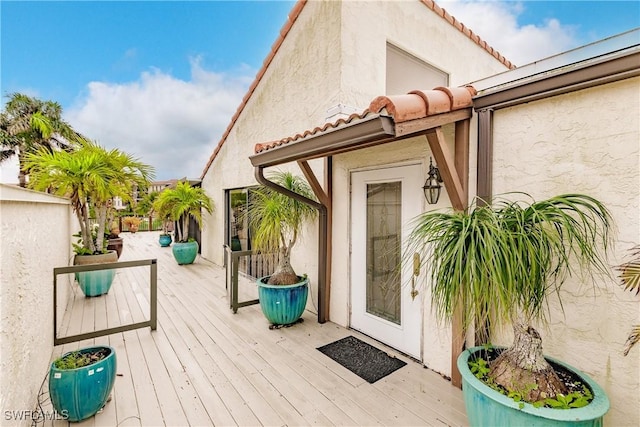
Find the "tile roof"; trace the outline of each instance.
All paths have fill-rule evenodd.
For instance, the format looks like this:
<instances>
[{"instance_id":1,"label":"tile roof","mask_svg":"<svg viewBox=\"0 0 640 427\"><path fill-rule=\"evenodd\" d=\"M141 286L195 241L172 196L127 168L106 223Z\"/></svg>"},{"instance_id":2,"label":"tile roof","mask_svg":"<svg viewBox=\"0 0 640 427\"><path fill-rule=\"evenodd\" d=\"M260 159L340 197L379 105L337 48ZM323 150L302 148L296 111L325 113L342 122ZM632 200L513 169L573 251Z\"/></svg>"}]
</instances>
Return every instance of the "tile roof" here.
<instances>
[{"instance_id":1,"label":"tile roof","mask_svg":"<svg viewBox=\"0 0 640 427\"><path fill-rule=\"evenodd\" d=\"M253 147L256 154L313 136L340 128L361 121L384 115L392 116L395 123L399 123L453 111L465 108L471 108L473 104L472 97L476 95L476 90L471 86L463 87L439 87L429 90L414 90L405 95L379 96L372 100L368 108L361 113L355 113L346 118L341 118L336 121L275 141L259 143Z\"/></svg>"},{"instance_id":2,"label":"tile roof","mask_svg":"<svg viewBox=\"0 0 640 427\"><path fill-rule=\"evenodd\" d=\"M263 62L263 64L242 100L216 147L210 157L201 175L201 179L203 179L228 137L232 129L253 93L259 84L267 69L307 2L307 0L298 0L289 14L287 20L281 29L278 37L273 44L269 53ZM424 5L447 21L477 44L488 52L508 68L512 69L516 68L511 62L490 46L471 30L455 18L444 9L440 7L432 0L420 0Z\"/></svg>"}]
</instances>

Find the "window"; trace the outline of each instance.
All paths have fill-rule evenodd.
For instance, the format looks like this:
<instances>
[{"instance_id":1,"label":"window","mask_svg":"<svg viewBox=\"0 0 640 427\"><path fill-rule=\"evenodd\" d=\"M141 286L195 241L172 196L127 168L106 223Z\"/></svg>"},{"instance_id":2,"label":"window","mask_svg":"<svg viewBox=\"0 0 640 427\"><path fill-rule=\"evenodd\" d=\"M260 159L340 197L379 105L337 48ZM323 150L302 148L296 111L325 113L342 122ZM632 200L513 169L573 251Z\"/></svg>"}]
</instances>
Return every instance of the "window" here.
<instances>
[{"instance_id":1,"label":"window","mask_svg":"<svg viewBox=\"0 0 640 427\"><path fill-rule=\"evenodd\" d=\"M404 94L417 89L432 89L439 86L448 86L449 82L449 78L448 74L420 59L387 42L386 79L386 94L391 95Z\"/></svg>"},{"instance_id":2,"label":"window","mask_svg":"<svg viewBox=\"0 0 640 427\"><path fill-rule=\"evenodd\" d=\"M251 250L248 222L248 206L251 188L251 187L246 188L226 190L226 224L225 243L230 246L233 251L247 250Z\"/></svg>"}]
</instances>

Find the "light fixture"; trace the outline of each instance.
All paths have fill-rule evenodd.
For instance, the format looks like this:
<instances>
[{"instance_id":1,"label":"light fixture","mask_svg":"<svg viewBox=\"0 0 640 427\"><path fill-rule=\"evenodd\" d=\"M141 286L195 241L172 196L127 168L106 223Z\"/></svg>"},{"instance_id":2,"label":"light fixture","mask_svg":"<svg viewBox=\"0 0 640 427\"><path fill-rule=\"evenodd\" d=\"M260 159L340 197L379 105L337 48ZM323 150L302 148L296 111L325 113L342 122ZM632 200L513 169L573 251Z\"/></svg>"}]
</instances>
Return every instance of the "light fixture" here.
<instances>
[{"instance_id":1,"label":"light fixture","mask_svg":"<svg viewBox=\"0 0 640 427\"><path fill-rule=\"evenodd\" d=\"M430 158L430 162L428 176L423 187L424 194L426 199L429 204L436 204L439 199L442 186L441 184L443 181L441 177L440 173L437 167L433 165L432 158Z\"/></svg>"}]
</instances>

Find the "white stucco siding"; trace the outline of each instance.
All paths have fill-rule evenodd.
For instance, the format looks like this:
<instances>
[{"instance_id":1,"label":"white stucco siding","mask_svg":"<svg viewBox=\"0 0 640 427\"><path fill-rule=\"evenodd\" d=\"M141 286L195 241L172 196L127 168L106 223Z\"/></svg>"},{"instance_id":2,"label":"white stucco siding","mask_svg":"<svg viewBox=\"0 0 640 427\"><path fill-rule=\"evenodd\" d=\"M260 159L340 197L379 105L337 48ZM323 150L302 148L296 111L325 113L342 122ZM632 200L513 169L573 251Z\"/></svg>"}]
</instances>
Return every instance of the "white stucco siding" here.
<instances>
[{"instance_id":1,"label":"white stucco siding","mask_svg":"<svg viewBox=\"0 0 640 427\"><path fill-rule=\"evenodd\" d=\"M4 411L26 411L35 409L37 395L47 371L53 348L53 294L52 279L53 267L68 266L71 255L71 235L77 231L75 218L72 214L69 200L41 193L0 184L0 213L1 217L0 248L1 273L0 278L0 371L0 407ZM67 298L68 282L60 278L58 298L58 320L62 319ZM12 420L4 420L5 425L14 425Z\"/></svg>"},{"instance_id":2,"label":"white stucco siding","mask_svg":"<svg viewBox=\"0 0 640 427\"><path fill-rule=\"evenodd\" d=\"M339 31L340 27L339 2L308 2L303 9L235 124L222 148L203 179L202 187L216 202L216 212L211 216L206 216L202 233L202 256L219 264L223 264L224 222L224 190L255 185L254 170L248 158L254 151L254 144L280 139L323 124L329 107L338 103L340 56ZM318 227L313 225L296 248L292 260L294 267L309 274L314 283L316 275L317 242L312 235ZM277 168L301 175L301 171L295 163ZM323 180L321 161L315 161L312 166L319 180ZM309 247L309 254L304 253Z\"/></svg>"},{"instance_id":3,"label":"white stucco siding","mask_svg":"<svg viewBox=\"0 0 640 427\"><path fill-rule=\"evenodd\" d=\"M386 93L386 43L389 42L450 75L449 86L458 86L504 71L508 68L470 39L419 1L361 1L357 2L343 2L342 37L343 60L341 78L341 102L349 105L366 108L373 97ZM418 87L414 89L433 89L430 87Z\"/></svg>"},{"instance_id":4,"label":"white stucco siding","mask_svg":"<svg viewBox=\"0 0 640 427\"><path fill-rule=\"evenodd\" d=\"M571 192L585 193L600 200L611 210L617 227L615 244L610 261L611 265L619 264L623 259L627 249L640 241L640 77L601 86L497 111L494 116L494 194L523 190L538 199ZM611 401L611 409L606 419L609 425L640 425L640 399L637 392L640 380L638 347L626 357L622 357L622 349L632 324L640 323L640 304L636 295L623 291L613 278L598 278L594 289L581 283L579 277L568 281L562 293L564 315L556 300L552 299L549 327L541 329L545 353L565 361L591 375L607 392ZM511 335L507 333L502 342L508 343Z\"/></svg>"}]
</instances>

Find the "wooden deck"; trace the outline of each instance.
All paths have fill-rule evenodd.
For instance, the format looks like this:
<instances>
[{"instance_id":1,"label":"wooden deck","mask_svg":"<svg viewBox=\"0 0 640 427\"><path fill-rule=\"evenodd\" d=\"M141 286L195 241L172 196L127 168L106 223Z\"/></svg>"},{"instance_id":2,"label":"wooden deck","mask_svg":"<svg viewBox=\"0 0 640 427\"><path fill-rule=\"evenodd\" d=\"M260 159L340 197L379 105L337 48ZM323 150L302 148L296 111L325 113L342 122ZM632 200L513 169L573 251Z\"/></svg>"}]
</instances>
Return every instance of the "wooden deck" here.
<instances>
[{"instance_id":1,"label":"wooden deck","mask_svg":"<svg viewBox=\"0 0 640 427\"><path fill-rule=\"evenodd\" d=\"M180 426L241 425L245 426L318 425L406 426L411 425L467 425L461 391L432 371L367 337L329 322L322 325L317 323L315 313L305 312L304 322L293 327L271 330L258 305L242 308L235 314L230 310L225 285L225 270L200 258L191 266L178 266L172 257L170 248L162 248L157 244L158 232L139 232L135 234L124 233L124 249L121 260L158 258L158 327L155 332L146 328L56 347L52 359L67 351L94 344L106 344L115 347L118 365L116 381L111 400L99 414L77 425L88 426ZM148 319L149 267L136 267L118 270L111 292L100 297L85 298L76 286L59 335L69 335ZM353 335L406 361L407 365L371 385L318 351L318 347L349 335ZM45 381L42 397L43 410L53 412L47 397ZM52 425L67 425L58 420Z\"/></svg>"}]
</instances>

